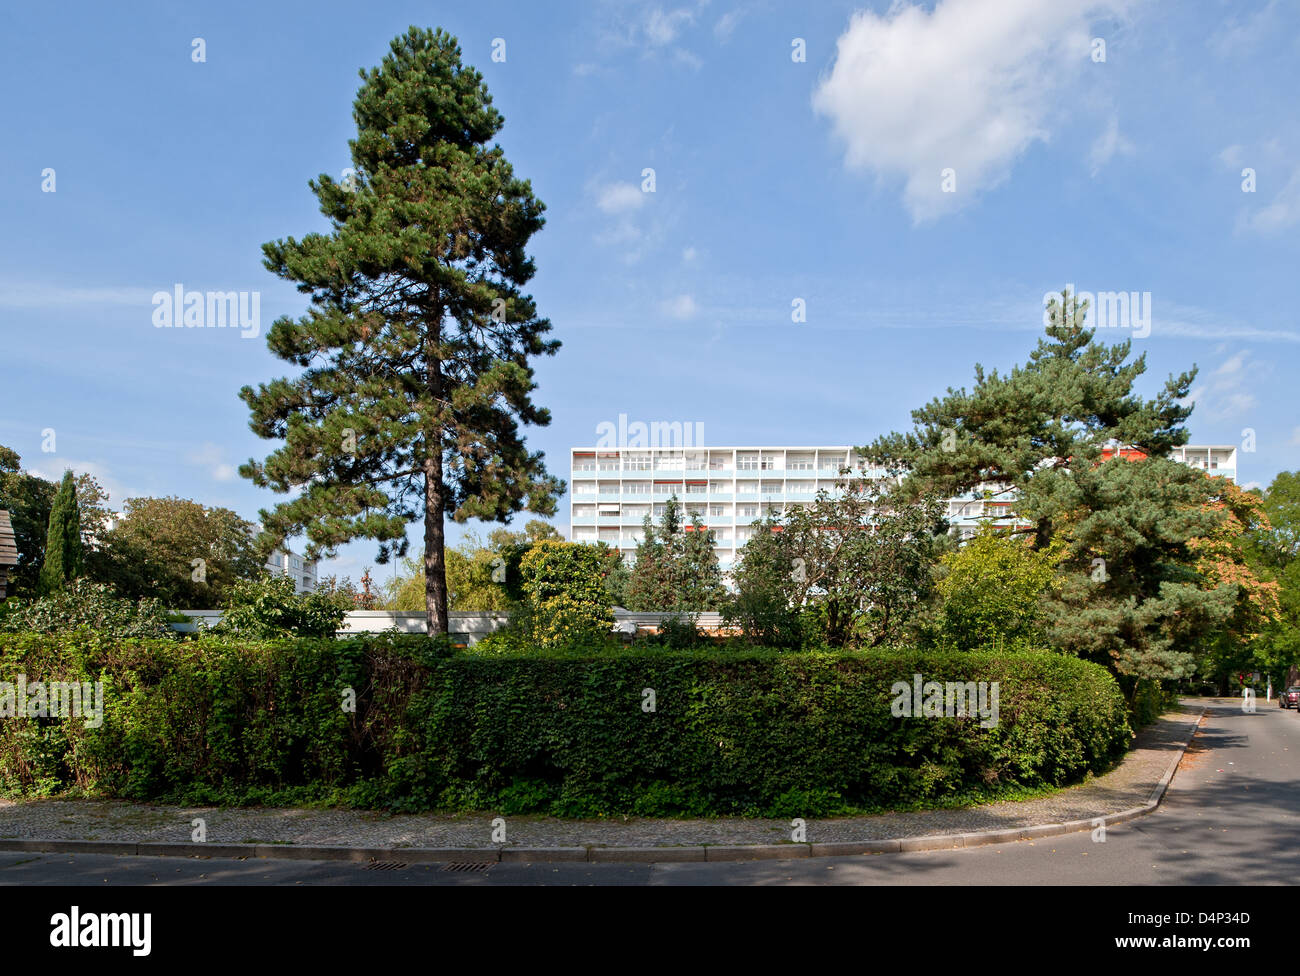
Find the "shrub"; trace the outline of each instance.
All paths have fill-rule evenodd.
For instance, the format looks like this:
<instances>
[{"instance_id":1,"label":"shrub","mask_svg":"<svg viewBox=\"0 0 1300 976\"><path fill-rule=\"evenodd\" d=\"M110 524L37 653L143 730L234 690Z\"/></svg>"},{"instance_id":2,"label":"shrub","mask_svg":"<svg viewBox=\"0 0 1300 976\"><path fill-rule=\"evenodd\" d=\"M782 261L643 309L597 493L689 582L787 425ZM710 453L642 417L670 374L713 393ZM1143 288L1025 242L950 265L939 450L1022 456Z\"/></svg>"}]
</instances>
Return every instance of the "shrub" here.
<instances>
[{"instance_id":1,"label":"shrub","mask_svg":"<svg viewBox=\"0 0 1300 976\"><path fill-rule=\"evenodd\" d=\"M568 650L502 655L451 652L446 643L411 634L252 643L202 638L190 642L78 640L59 635L0 636L0 681L14 676L105 681L105 719L97 729L75 720L0 721L0 793L19 795L66 790L165 802L290 803L313 799L403 810L505 808L569 816L754 814L816 816L908 803L967 801L1020 789L1061 785L1108 767L1130 740L1124 700L1114 680L1099 666L1061 655L912 652L779 653L772 651ZM917 673L936 681L999 681L1000 723L986 730L976 718L894 718L892 685ZM655 691L655 710L644 709L646 688ZM344 710L351 689L356 711Z\"/></svg>"},{"instance_id":2,"label":"shrub","mask_svg":"<svg viewBox=\"0 0 1300 976\"><path fill-rule=\"evenodd\" d=\"M332 636L339 630L351 601L332 591L296 594L293 579L287 576L265 576L255 580L239 580L231 587L230 596L219 623L212 628L213 632L255 639L270 639L289 636L320 637Z\"/></svg>"},{"instance_id":3,"label":"shrub","mask_svg":"<svg viewBox=\"0 0 1300 976\"><path fill-rule=\"evenodd\" d=\"M745 639L756 645L778 648L795 649L803 644L805 633L799 609L790 606L788 598L777 584L765 579L755 579L756 573L751 572L742 586L724 600L722 612L724 623L729 627L739 627Z\"/></svg>"},{"instance_id":4,"label":"shrub","mask_svg":"<svg viewBox=\"0 0 1300 976\"><path fill-rule=\"evenodd\" d=\"M167 624L171 618L158 599L146 598L132 600L117 597L108 585L81 579L73 582L68 590L55 592L24 605L15 601L6 601L8 607L0 616L0 631L50 633L93 632L101 636L123 638L175 637L176 633Z\"/></svg>"},{"instance_id":5,"label":"shrub","mask_svg":"<svg viewBox=\"0 0 1300 976\"><path fill-rule=\"evenodd\" d=\"M1120 685L1128 703L1131 722L1135 727L1143 727L1155 721L1167 710L1177 704L1177 694L1166 690L1159 680L1151 678L1137 678L1130 676L1120 676Z\"/></svg>"},{"instance_id":6,"label":"shrub","mask_svg":"<svg viewBox=\"0 0 1300 976\"><path fill-rule=\"evenodd\" d=\"M941 562L946 572L935 586L942 601L938 616L938 640L943 644L963 651L1000 644L1011 645L1034 643L1041 637L1043 615L1040 600L1055 587L1055 564L1059 558L1059 550L1033 551L1026 540L987 524L963 546L944 555Z\"/></svg>"},{"instance_id":7,"label":"shrub","mask_svg":"<svg viewBox=\"0 0 1300 976\"><path fill-rule=\"evenodd\" d=\"M635 643L645 646L658 646L676 650L710 646L712 642L709 637L699 631L694 621L694 617L689 615L665 617L660 623L657 633L635 638Z\"/></svg>"},{"instance_id":8,"label":"shrub","mask_svg":"<svg viewBox=\"0 0 1300 976\"><path fill-rule=\"evenodd\" d=\"M604 550L592 545L545 540L534 544L520 562L520 570L525 606L520 613L528 634L541 646L550 646L610 633L613 623L612 605L604 583L607 566Z\"/></svg>"}]
</instances>

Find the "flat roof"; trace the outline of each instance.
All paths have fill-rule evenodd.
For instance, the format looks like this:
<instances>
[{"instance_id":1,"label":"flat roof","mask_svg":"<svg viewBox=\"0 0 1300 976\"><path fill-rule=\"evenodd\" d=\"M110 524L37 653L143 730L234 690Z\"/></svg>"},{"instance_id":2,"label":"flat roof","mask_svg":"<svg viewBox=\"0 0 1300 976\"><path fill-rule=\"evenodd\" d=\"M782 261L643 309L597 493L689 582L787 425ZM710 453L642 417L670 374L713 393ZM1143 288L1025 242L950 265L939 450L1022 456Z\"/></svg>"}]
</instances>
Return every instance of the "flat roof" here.
<instances>
[{"instance_id":1,"label":"flat roof","mask_svg":"<svg viewBox=\"0 0 1300 976\"><path fill-rule=\"evenodd\" d=\"M588 447L582 446L570 448L571 452L606 452L626 450L643 451L704 451L715 450L719 451L738 450L831 450L840 451L857 450L857 447L826 445L795 445L791 446L769 445L713 446L637 447L625 446L618 447Z\"/></svg>"}]
</instances>

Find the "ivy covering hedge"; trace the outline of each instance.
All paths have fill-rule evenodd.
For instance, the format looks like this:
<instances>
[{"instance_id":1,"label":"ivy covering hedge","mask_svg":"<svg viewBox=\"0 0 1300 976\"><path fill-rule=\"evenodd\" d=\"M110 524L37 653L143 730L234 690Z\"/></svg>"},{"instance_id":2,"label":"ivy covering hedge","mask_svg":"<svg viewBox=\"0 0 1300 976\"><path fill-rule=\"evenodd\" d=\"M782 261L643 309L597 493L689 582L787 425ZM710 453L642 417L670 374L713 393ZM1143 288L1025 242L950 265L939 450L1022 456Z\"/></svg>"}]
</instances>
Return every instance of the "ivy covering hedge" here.
<instances>
[{"instance_id":1,"label":"ivy covering hedge","mask_svg":"<svg viewBox=\"0 0 1300 976\"><path fill-rule=\"evenodd\" d=\"M1110 766L1131 738L1123 695L1104 668L1053 653L1005 654L895 651L850 653L638 649L495 656L458 652L422 637L370 635L353 639L247 643L209 638L184 642L0 634L0 680L105 681L103 725L91 729L83 719L0 719L0 792L13 797L69 792L165 802L290 804L319 801L398 810L467 809L552 813L566 816L759 814L777 816L818 816L920 802L971 800L1071 782ZM982 729L978 717L902 718L891 716L891 686L918 673L927 680L999 682L999 723ZM344 710L351 689L356 711Z\"/></svg>"}]
</instances>

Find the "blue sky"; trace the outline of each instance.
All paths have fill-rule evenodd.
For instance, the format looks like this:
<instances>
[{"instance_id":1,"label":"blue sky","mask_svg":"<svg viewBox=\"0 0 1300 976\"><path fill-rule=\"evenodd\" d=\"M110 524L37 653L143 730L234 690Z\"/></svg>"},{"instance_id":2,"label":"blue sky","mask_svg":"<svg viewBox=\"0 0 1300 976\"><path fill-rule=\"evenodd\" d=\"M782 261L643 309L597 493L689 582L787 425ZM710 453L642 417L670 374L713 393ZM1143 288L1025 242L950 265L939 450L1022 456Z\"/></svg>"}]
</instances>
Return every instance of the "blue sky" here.
<instances>
[{"instance_id":1,"label":"blue sky","mask_svg":"<svg viewBox=\"0 0 1300 976\"><path fill-rule=\"evenodd\" d=\"M253 517L276 498L237 477L236 466L274 446L252 435L238 389L288 372L263 344L234 330L155 330L151 295L172 288L261 292L261 324L304 310L298 293L261 267L261 243L325 228L307 179L346 168L358 69L378 64L392 38L414 23L455 33L507 121L499 141L549 210L531 249L539 269L531 290L564 348L539 366L537 400L552 409L553 423L527 436L565 479L569 446L594 443L602 420L702 422L707 444L859 444L909 424L909 411L951 386L970 385L974 362L1002 369L1025 359L1041 327L1043 293L1063 288L1151 293L1151 333L1133 344L1148 356L1148 394L1170 374L1198 364L1192 441L1241 444L1244 428L1255 431L1255 452L1240 455L1240 481L1267 484L1278 471L1300 468L1295 372L1300 364L1300 123L1300 13L1284 2L946 0L940 4L734 2L265 4L59 3L8 8L0 35L4 144L0 151L0 361L4 362L0 442L18 450L27 468L54 477L66 466L99 475L114 497L177 494ZM331 569L356 576L375 554L369 541L348 546ZM793 300L806 302L806 322L791 321ZM644 169L654 169L654 193L641 192ZM193 38L204 39L206 61L193 61ZM42 452L44 430L55 431L54 452Z\"/></svg>"}]
</instances>

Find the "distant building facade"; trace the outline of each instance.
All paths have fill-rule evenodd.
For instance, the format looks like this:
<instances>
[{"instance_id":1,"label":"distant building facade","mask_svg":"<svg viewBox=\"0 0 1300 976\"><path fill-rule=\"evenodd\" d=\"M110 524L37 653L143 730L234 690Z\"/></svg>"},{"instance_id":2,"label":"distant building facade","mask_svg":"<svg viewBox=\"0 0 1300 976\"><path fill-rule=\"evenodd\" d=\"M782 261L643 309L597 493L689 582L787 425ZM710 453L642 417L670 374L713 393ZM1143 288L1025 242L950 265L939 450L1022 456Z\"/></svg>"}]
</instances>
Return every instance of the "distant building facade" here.
<instances>
[{"instance_id":1,"label":"distant building facade","mask_svg":"<svg viewBox=\"0 0 1300 976\"><path fill-rule=\"evenodd\" d=\"M274 549L268 557L265 567L272 576L288 576L293 579L296 593L307 593L314 592L318 586L317 569L317 561L308 560L289 549Z\"/></svg>"},{"instance_id":2,"label":"distant building facade","mask_svg":"<svg viewBox=\"0 0 1300 976\"><path fill-rule=\"evenodd\" d=\"M836 492L853 479L888 477L886 470L872 467L849 446L693 447L571 448L570 495L570 541L604 542L630 556L642 538L645 516L657 523L670 497L676 496L688 521L695 514L714 535L716 555L723 570L731 568L744 545L754 534L752 523L768 514L779 516L799 507L810 507L819 491ZM986 523L1003 526L1017 524L1012 512L1016 489L991 482L946 500L948 522L965 539ZM1237 448L1229 446L1189 446L1175 449L1172 458L1214 475L1236 480ZM1119 448L1120 455L1138 457L1140 452Z\"/></svg>"}]
</instances>

